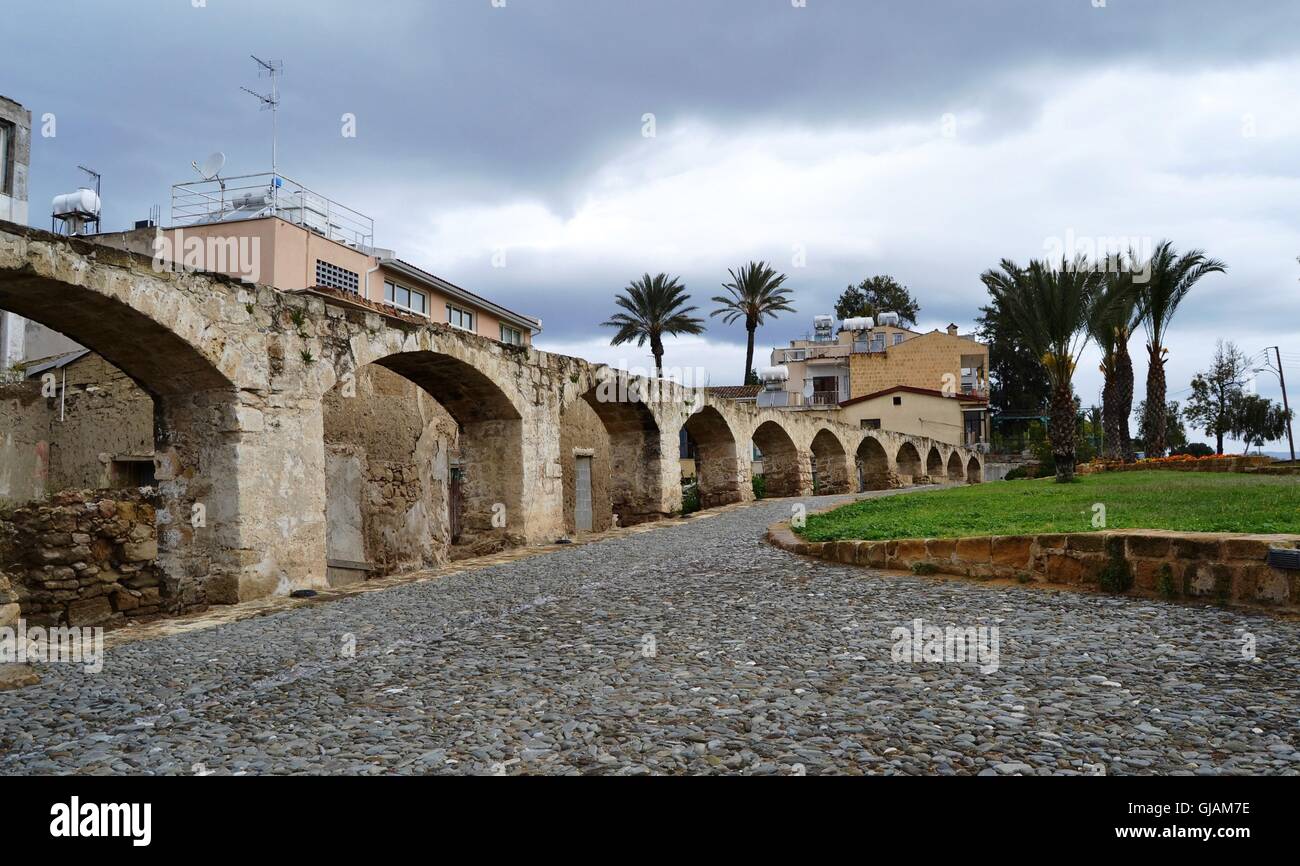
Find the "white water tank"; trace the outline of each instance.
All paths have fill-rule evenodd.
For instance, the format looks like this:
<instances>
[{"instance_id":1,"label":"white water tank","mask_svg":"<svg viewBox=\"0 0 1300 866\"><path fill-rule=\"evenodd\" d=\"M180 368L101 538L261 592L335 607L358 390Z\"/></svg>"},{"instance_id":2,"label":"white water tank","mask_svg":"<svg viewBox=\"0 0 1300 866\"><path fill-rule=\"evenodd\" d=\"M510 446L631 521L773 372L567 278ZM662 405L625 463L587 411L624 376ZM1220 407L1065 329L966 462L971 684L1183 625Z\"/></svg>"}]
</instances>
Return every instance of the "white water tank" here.
<instances>
[{"instance_id":1,"label":"white water tank","mask_svg":"<svg viewBox=\"0 0 1300 866\"><path fill-rule=\"evenodd\" d=\"M883 326L892 326L897 327L899 324L899 314L894 312L881 312L878 317L879 324Z\"/></svg>"},{"instance_id":2,"label":"white water tank","mask_svg":"<svg viewBox=\"0 0 1300 866\"><path fill-rule=\"evenodd\" d=\"M784 382L789 379L789 374L788 367L781 365L761 368L758 372L760 380L765 383L773 383Z\"/></svg>"},{"instance_id":3,"label":"white water tank","mask_svg":"<svg viewBox=\"0 0 1300 866\"><path fill-rule=\"evenodd\" d=\"M74 192L55 196L52 203L52 215L56 218L64 219L77 217L84 218L94 218L99 215L101 208L100 198L92 189L82 188Z\"/></svg>"},{"instance_id":4,"label":"white water tank","mask_svg":"<svg viewBox=\"0 0 1300 866\"><path fill-rule=\"evenodd\" d=\"M875 323L872 317L852 317L844 320L844 329L856 332L873 329Z\"/></svg>"}]
</instances>

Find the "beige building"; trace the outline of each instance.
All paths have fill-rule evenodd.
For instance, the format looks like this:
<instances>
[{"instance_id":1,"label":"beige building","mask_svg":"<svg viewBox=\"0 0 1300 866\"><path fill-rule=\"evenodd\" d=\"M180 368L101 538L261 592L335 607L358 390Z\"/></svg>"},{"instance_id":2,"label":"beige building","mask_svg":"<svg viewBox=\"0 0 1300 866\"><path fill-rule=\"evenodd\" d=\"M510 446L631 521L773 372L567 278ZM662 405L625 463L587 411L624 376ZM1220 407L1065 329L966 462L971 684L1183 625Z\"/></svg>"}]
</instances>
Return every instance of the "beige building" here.
<instances>
[{"instance_id":1,"label":"beige building","mask_svg":"<svg viewBox=\"0 0 1300 866\"><path fill-rule=\"evenodd\" d=\"M900 326L896 315L885 313L878 321L868 318L849 319L838 325L832 316L815 316L813 334L772 351L771 366L759 372L764 384L758 398L759 406L825 411L841 416L841 420L861 427L928 436L950 444L973 445L987 441L988 347L951 325L944 331L917 332Z\"/></svg>"}]
</instances>

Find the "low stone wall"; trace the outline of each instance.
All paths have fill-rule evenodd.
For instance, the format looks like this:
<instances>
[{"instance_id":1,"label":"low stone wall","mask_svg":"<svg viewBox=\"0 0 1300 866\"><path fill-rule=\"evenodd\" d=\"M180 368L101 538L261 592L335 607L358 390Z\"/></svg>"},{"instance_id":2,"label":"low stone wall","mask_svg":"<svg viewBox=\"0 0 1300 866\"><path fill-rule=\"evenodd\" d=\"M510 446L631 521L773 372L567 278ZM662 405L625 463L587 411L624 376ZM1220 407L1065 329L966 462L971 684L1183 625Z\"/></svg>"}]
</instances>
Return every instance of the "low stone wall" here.
<instances>
[{"instance_id":1,"label":"low stone wall","mask_svg":"<svg viewBox=\"0 0 1300 866\"><path fill-rule=\"evenodd\" d=\"M17 507L0 515L0 625L10 624L22 616L30 625L118 626L126 621L202 608L198 601L168 595L162 570L155 563L158 551L155 506L150 496L140 490L66 491L46 500Z\"/></svg>"},{"instance_id":2,"label":"low stone wall","mask_svg":"<svg viewBox=\"0 0 1300 866\"><path fill-rule=\"evenodd\" d=\"M1211 601L1225 604L1266 607L1288 612L1300 612L1300 572L1271 568L1265 562L1270 547L1300 547L1300 535L1251 535L1220 533L1189 533L1152 530L908 540L811 542L798 537L785 523L769 527L769 541L791 552L843 563L884 569L915 570L987 579L996 578L1098 589L1103 587L1103 573L1118 566L1117 574L1132 577L1130 593L1150 597Z\"/></svg>"}]
</instances>

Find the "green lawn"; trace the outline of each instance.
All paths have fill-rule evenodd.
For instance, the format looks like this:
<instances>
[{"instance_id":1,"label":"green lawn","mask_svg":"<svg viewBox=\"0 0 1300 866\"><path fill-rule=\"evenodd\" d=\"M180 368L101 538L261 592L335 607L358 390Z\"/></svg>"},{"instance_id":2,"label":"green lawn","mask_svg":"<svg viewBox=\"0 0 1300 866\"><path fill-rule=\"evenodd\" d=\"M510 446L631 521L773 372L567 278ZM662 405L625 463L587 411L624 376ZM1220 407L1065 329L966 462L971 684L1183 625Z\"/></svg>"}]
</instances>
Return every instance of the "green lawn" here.
<instances>
[{"instance_id":1,"label":"green lawn","mask_svg":"<svg viewBox=\"0 0 1300 866\"><path fill-rule=\"evenodd\" d=\"M1135 528L1264 533L1300 533L1300 478L1152 470L1080 476L1074 484L1057 484L1051 479L1005 481L865 500L822 514L810 515L801 535L813 542L845 539L946 538L977 535L1012 535L1046 532L1086 532L1100 529L1093 526L1094 503L1105 504L1106 530Z\"/></svg>"}]
</instances>

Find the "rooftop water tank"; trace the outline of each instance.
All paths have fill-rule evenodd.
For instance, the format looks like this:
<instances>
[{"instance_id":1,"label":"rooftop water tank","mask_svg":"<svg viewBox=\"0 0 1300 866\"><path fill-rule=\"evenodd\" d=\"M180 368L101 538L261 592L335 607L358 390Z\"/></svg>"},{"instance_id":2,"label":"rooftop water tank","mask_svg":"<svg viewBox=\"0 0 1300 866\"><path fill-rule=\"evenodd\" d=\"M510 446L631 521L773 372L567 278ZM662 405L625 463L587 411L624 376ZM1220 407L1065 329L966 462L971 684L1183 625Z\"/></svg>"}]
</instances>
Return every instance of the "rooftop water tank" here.
<instances>
[{"instance_id":1,"label":"rooftop water tank","mask_svg":"<svg viewBox=\"0 0 1300 866\"><path fill-rule=\"evenodd\" d=\"M870 317L853 317L844 320L844 329L852 331L860 331L869 330L874 327L874 320Z\"/></svg>"},{"instance_id":2,"label":"rooftop water tank","mask_svg":"<svg viewBox=\"0 0 1300 866\"><path fill-rule=\"evenodd\" d=\"M879 324L883 326L892 326L897 327L900 321L899 314L894 312L881 312L878 317Z\"/></svg>"},{"instance_id":3,"label":"rooftop water tank","mask_svg":"<svg viewBox=\"0 0 1300 866\"><path fill-rule=\"evenodd\" d=\"M55 218L66 219L70 217L93 218L99 215L101 207L100 197L90 188L81 188L74 192L55 196L52 203L52 214Z\"/></svg>"},{"instance_id":4,"label":"rooftop water tank","mask_svg":"<svg viewBox=\"0 0 1300 866\"><path fill-rule=\"evenodd\" d=\"M765 383L771 383L784 382L789 379L789 374L788 367L781 365L761 368L758 372L760 380Z\"/></svg>"}]
</instances>

